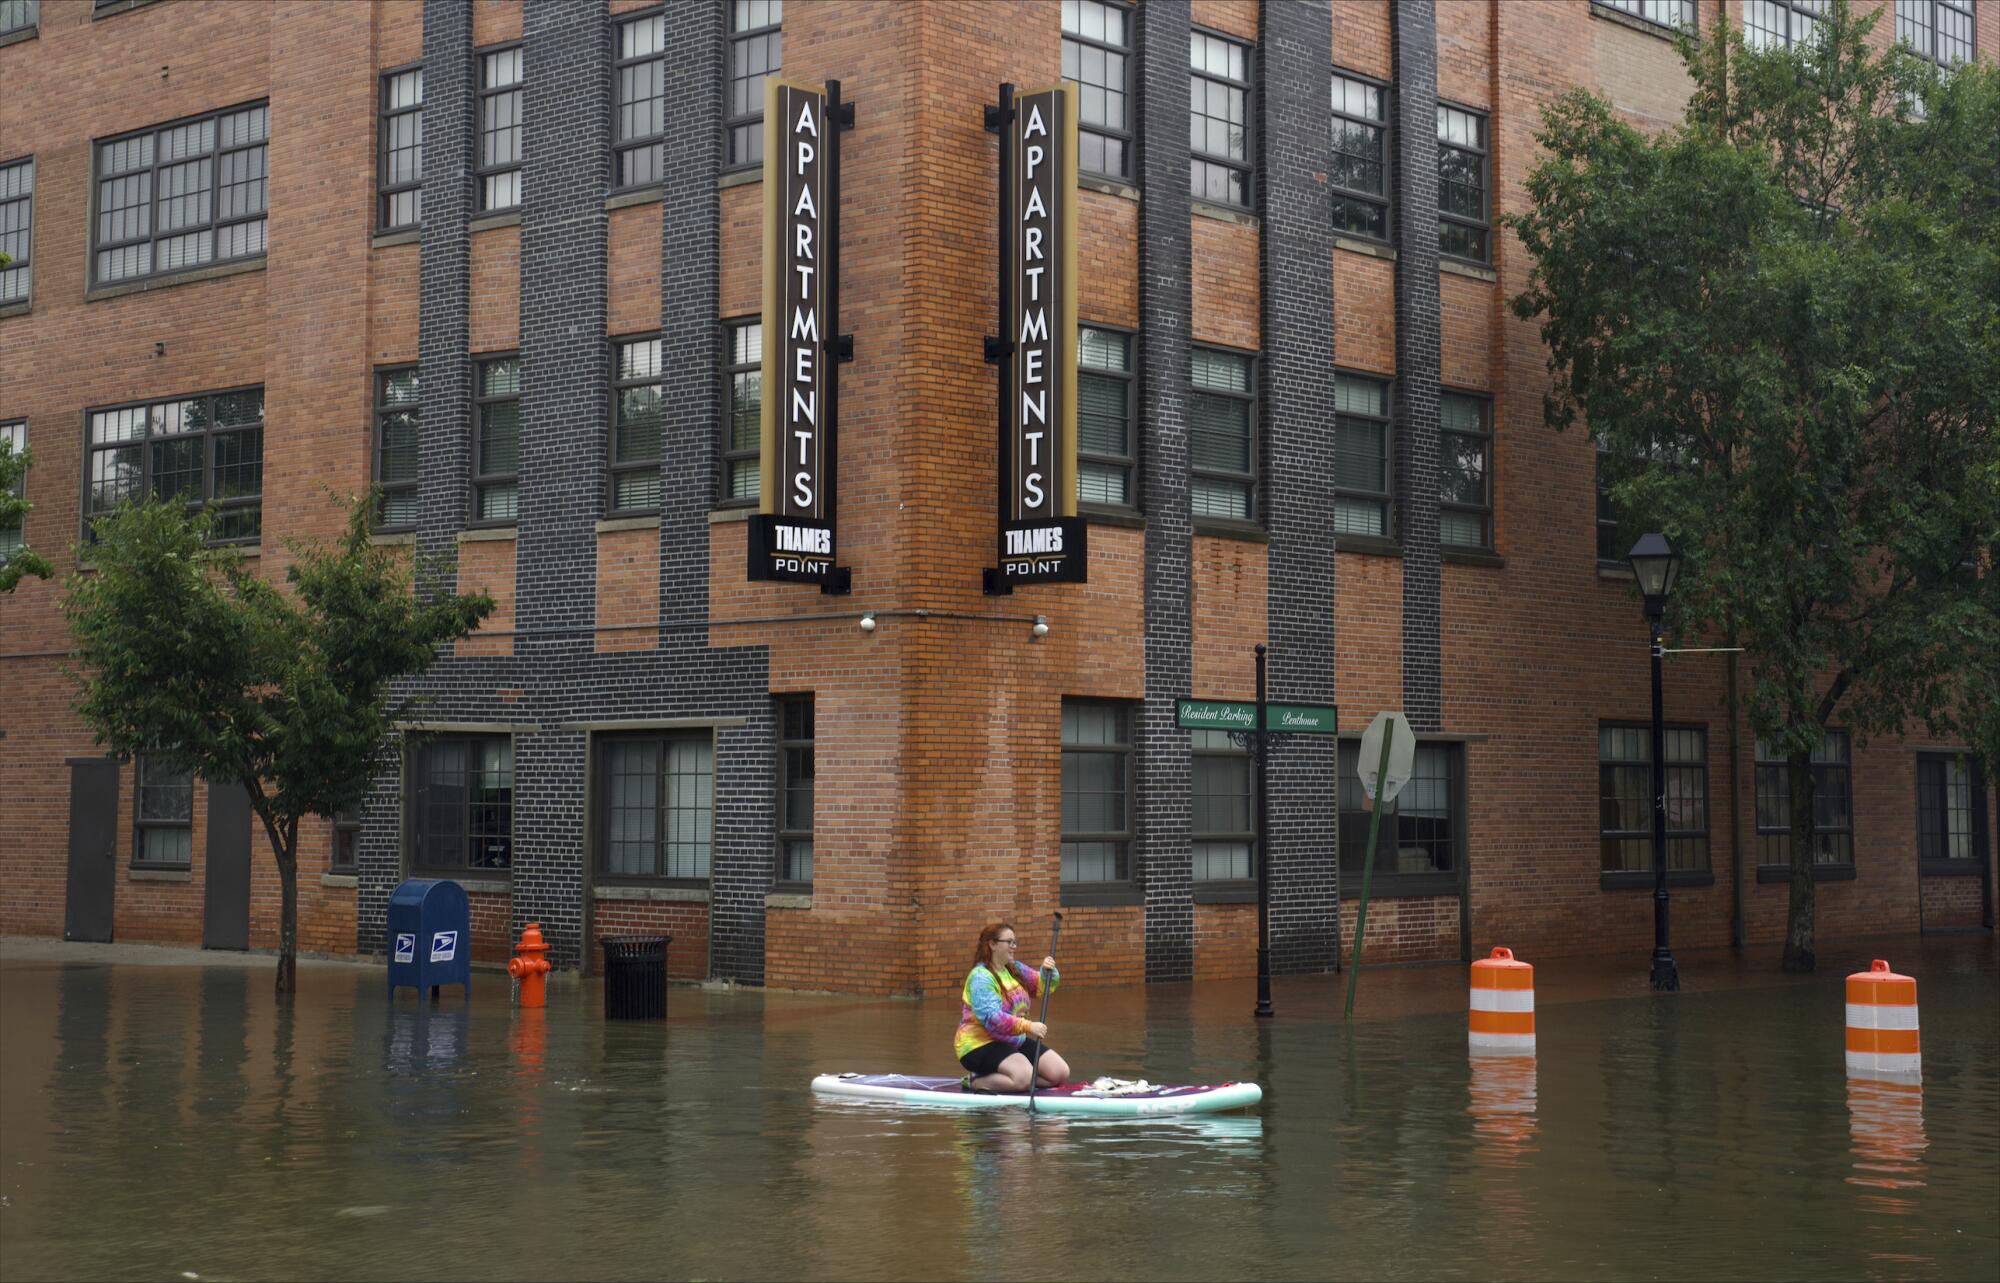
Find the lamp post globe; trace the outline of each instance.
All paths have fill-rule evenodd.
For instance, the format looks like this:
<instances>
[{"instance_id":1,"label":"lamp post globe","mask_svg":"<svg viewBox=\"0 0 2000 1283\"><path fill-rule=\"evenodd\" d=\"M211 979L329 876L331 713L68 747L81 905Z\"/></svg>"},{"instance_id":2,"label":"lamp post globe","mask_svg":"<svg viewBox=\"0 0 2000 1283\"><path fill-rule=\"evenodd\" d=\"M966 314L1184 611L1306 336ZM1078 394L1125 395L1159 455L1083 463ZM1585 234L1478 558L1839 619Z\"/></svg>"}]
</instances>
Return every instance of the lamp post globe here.
<instances>
[{"instance_id":1,"label":"lamp post globe","mask_svg":"<svg viewBox=\"0 0 2000 1283\"><path fill-rule=\"evenodd\" d=\"M1655 945L1651 963L1651 985L1657 991L1678 991L1679 985L1678 969L1669 945L1669 900L1667 886L1666 795L1664 754L1663 661L1662 621L1666 602L1676 583L1681 555L1664 533L1650 532L1641 536L1627 556L1641 592L1651 638L1651 753L1653 801L1653 840Z\"/></svg>"}]
</instances>

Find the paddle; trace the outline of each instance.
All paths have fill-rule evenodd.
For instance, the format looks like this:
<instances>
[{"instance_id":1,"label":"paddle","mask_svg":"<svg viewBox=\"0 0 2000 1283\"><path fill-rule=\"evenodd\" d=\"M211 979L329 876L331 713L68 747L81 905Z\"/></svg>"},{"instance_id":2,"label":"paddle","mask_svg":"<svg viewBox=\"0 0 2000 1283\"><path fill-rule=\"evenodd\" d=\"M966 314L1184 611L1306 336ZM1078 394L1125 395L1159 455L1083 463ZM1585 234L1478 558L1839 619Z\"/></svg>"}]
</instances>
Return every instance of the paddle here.
<instances>
[{"instance_id":1,"label":"paddle","mask_svg":"<svg viewBox=\"0 0 2000 1283\"><path fill-rule=\"evenodd\" d=\"M1031 1072L1028 1105L1030 1115L1036 1113L1035 1096L1038 1079L1038 1065L1041 1046L1040 1040L1036 1040L1036 1047L1031 1057ZM1038 972L1042 1001L1040 1023L1046 1025L1050 993L1046 969ZM1062 914L1056 911L1049 956L1052 960L1056 954L1062 923Z\"/></svg>"}]
</instances>

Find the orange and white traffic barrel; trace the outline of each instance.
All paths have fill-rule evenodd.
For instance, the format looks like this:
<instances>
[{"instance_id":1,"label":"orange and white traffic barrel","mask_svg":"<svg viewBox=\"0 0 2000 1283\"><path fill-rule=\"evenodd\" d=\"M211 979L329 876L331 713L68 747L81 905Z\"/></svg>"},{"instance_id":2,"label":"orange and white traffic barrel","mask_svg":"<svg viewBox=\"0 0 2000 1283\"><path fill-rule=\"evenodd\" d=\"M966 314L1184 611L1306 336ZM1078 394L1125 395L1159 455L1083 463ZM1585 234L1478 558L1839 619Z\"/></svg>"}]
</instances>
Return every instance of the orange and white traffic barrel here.
<instances>
[{"instance_id":1,"label":"orange and white traffic barrel","mask_svg":"<svg viewBox=\"0 0 2000 1283\"><path fill-rule=\"evenodd\" d=\"M1894 973L1886 960L1874 960L1868 971L1851 974L1846 981L1846 1068L1850 1077L1887 1081L1920 1081L1921 1065L1917 987L1914 978Z\"/></svg>"},{"instance_id":2,"label":"orange and white traffic barrel","mask_svg":"<svg viewBox=\"0 0 2000 1283\"><path fill-rule=\"evenodd\" d=\"M1471 963L1469 1026L1469 1047L1475 1053L1532 1056L1535 1052L1533 966L1515 960L1509 948L1495 947L1489 957Z\"/></svg>"}]
</instances>

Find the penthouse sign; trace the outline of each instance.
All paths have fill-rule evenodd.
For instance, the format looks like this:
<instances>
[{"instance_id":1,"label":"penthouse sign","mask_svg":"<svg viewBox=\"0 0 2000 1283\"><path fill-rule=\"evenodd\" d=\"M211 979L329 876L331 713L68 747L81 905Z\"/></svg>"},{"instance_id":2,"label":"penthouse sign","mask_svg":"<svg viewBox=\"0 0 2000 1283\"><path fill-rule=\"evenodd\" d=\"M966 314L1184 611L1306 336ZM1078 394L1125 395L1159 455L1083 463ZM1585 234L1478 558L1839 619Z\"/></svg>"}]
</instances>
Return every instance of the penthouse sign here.
<instances>
[{"instance_id":1,"label":"penthouse sign","mask_svg":"<svg viewBox=\"0 0 2000 1283\"><path fill-rule=\"evenodd\" d=\"M988 355L999 367L998 496L998 565L985 573L987 592L1005 593L1022 584L1087 581L1087 524L1076 516L1076 90L1069 84L1017 94L1003 84L999 108L988 108L988 125L1000 135L1000 338L988 342Z\"/></svg>"},{"instance_id":2,"label":"penthouse sign","mask_svg":"<svg viewBox=\"0 0 2000 1283\"><path fill-rule=\"evenodd\" d=\"M830 594L848 591L849 572L836 564L838 364L851 358L851 337L838 335L839 263L839 133L852 125L852 107L840 104L838 81L821 90L772 80L766 82L764 189L765 217L760 511L749 525L749 578L814 583Z\"/></svg>"}]
</instances>

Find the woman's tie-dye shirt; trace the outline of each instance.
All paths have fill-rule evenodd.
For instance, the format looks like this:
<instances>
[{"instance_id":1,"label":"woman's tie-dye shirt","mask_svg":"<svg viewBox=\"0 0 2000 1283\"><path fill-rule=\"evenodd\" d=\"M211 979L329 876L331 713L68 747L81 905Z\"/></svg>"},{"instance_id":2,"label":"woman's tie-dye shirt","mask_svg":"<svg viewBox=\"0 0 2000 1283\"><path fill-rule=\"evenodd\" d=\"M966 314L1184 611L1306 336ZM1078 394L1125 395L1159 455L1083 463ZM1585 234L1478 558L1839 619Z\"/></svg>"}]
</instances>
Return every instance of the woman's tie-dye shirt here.
<instances>
[{"instance_id":1,"label":"woman's tie-dye shirt","mask_svg":"<svg viewBox=\"0 0 2000 1283\"><path fill-rule=\"evenodd\" d=\"M1009 975L999 976L987 965L974 966L962 989L962 1015L954 1040L955 1055L961 1058L975 1049L992 1042L1004 1042L1018 1049L1023 1045L1032 1016L1032 1002L1042 994L1039 971L1016 960ZM1059 980L1059 973L1051 969L1047 982L1051 993Z\"/></svg>"}]
</instances>

